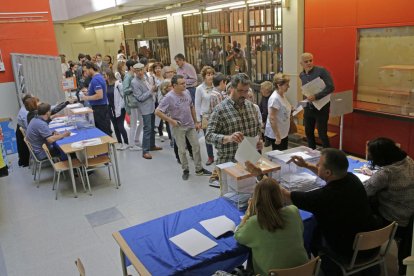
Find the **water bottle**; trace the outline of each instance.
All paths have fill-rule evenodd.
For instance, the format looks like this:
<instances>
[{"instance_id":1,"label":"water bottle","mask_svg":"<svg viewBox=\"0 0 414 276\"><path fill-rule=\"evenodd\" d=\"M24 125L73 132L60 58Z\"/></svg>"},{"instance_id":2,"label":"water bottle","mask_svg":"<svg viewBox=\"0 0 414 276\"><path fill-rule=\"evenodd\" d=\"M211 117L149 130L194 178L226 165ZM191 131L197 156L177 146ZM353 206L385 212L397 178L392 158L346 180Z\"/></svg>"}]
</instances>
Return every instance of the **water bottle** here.
<instances>
[{"instance_id":1,"label":"water bottle","mask_svg":"<svg viewBox=\"0 0 414 276\"><path fill-rule=\"evenodd\" d=\"M13 171L13 165L11 161L8 161L7 164L9 173L12 173Z\"/></svg>"}]
</instances>

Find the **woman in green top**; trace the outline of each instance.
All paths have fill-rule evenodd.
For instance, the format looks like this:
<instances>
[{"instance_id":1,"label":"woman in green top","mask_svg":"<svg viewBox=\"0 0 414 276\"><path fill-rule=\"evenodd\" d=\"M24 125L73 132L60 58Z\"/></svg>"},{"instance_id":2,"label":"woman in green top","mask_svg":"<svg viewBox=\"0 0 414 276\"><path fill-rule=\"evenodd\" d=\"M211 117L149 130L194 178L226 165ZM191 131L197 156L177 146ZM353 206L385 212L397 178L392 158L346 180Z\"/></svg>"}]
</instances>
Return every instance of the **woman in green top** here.
<instances>
[{"instance_id":1,"label":"woman in green top","mask_svg":"<svg viewBox=\"0 0 414 276\"><path fill-rule=\"evenodd\" d=\"M303 225L298 208L292 205L283 207L282 196L279 186L275 179L267 178L260 181L256 186L253 197L249 202L249 206L243 219L235 233L235 239L240 243L252 249L252 261L255 274L268 275L268 269L280 269L289 268L301 265L308 261L308 257L304 247L303 234Z\"/></svg>"}]
</instances>

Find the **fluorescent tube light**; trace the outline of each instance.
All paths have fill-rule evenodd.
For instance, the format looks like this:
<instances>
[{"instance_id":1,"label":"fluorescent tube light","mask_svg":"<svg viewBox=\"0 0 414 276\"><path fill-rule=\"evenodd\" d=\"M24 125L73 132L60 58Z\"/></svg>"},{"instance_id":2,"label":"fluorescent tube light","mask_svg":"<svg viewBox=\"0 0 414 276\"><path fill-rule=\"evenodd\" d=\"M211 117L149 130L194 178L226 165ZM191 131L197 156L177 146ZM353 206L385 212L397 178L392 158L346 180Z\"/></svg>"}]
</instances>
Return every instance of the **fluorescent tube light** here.
<instances>
[{"instance_id":1,"label":"fluorescent tube light","mask_svg":"<svg viewBox=\"0 0 414 276\"><path fill-rule=\"evenodd\" d=\"M172 13L172 16L183 15L195 13L200 11L197 9L195 9L193 10L184 11L180 12Z\"/></svg>"},{"instance_id":2,"label":"fluorescent tube light","mask_svg":"<svg viewBox=\"0 0 414 276\"><path fill-rule=\"evenodd\" d=\"M235 9L244 8L247 6L245 5L239 5L241 6L236 6L228 8L231 10Z\"/></svg>"},{"instance_id":3,"label":"fluorescent tube light","mask_svg":"<svg viewBox=\"0 0 414 276\"><path fill-rule=\"evenodd\" d=\"M272 3L270 2L272 1L267 1L265 2L256 3L252 4L249 4L250 7L264 5Z\"/></svg>"},{"instance_id":4,"label":"fluorescent tube light","mask_svg":"<svg viewBox=\"0 0 414 276\"><path fill-rule=\"evenodd\" d=\"M214 9L216 10L212 10L204 11L203 14L211 13L216 12L222 11L222 9Z\"/></svg>"},{"instance_id":5,"label":"fluorescent tube light","mask_svg":"<svg viewBox=\"0 0 414 276\"><path fill-rule=\"evenodd\" d=\"M218 5L207 7L206 8L207 11L211 10L222 9L220 8L225 8L233 6L239 6L244 4L246 2L242 1L238 1L236 2L230 3Z\"/></svg>"}]
</instances>

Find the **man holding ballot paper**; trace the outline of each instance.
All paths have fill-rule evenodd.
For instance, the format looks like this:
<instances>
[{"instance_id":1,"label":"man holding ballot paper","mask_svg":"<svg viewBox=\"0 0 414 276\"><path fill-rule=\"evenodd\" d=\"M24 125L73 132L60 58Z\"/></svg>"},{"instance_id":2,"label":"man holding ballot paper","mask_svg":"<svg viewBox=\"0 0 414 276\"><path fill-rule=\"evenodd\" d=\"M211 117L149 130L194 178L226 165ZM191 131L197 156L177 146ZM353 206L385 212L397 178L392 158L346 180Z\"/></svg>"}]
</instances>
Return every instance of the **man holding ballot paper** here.
<instances>
[{"instance_id":1,"label":"man holding ballot paper","mask_svg":"<svg viewBox=\"0 0 414 276\"><path fill-rule=\"evenodd\" d=\"M318 133L324 148L330 147L329 140L327 134L327 126L329 117L330 95L334 90L334 83L329 73L325 68L318 66L314 66L313 61L313 55L310 53L303 53L301 56L301 61L300 63L304 70L299 74L302 84L302 92L306 99L306 106L304 106L304 120L305 132L309 148L316 149L316 144L314 132L315 128L315 124L317 125Z\"/></svg>"}]
</instances>

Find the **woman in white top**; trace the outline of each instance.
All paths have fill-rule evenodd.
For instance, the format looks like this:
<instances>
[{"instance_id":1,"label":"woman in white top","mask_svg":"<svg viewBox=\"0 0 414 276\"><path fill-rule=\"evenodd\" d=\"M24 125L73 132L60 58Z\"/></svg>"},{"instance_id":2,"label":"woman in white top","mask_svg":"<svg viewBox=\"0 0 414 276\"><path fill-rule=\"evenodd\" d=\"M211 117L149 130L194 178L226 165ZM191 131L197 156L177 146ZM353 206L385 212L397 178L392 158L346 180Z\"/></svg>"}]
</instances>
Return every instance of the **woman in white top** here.
<instances>
[{"instance_id":1,"label":"woman in white top","mask_svg":"<svg viewBox=\"0 0 414 276\"><path fill-rule=\"evenodd\" d=\"M273 80L276 90L272 94L269 99L268 104L268 117L266 122L265 133L265 138L270 142L272 146L272 150L286 150L288 147L288 136L290 125L290 119L292 107L285 96L285 94L289 88L290 79L287 75L280 73L275 75Z\"/></svg>"},{"instance_id":2,"label":"woman in white top","mask_svg":"<svg viewBox=\"0 0 414 276\"><path fill-rule=\"evenodd\" d=\"M210 103L210 99L213 88L213 79L215 71L212 67L208 66L204 66L201 71L201 74L203 78L203 83L199 85L196 89L195 102L195 107L197 122L200 123L205 134L206 132L208 118L212 111ZM211 165L214 161L213 145L206 143L206 147L208 156L208 160L205 165Z\"/></svg>"}]
</instances>

